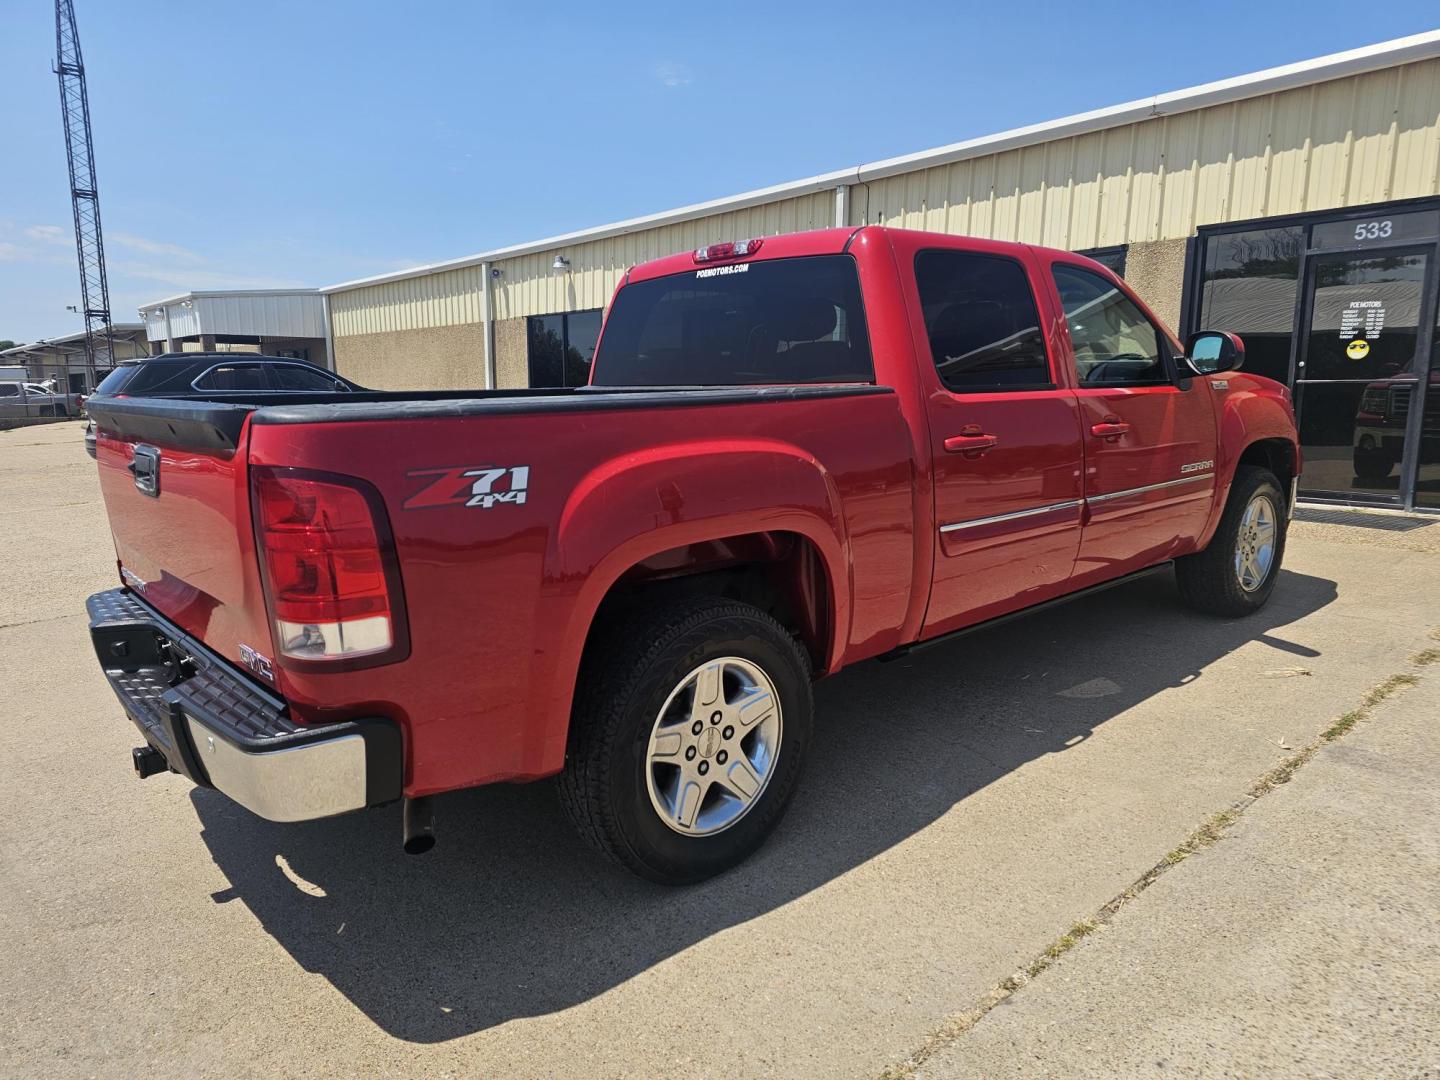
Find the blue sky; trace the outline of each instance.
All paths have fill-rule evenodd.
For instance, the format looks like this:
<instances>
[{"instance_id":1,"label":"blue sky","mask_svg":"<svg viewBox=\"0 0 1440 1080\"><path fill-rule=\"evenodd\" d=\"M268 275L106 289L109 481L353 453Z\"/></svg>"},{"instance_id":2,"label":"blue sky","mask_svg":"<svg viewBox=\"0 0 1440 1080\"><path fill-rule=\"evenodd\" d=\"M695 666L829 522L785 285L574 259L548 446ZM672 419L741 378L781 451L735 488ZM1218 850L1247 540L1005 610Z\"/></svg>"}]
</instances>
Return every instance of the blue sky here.
<instances>
[{"instance_id":1,"label":"blue sky","mask_svg":"<svg viewBox=\"0 0 1440 1080\"><path fill-rule=\"evenodd\" d=\"M113 309L118 321L134 320L137 305L190 289L328 284L694 202L1434 28L1434 2L1303 2L882 4L746 2L634 4L223 2L76 0L88 76ZM0 0L0 337L23 341L77 330L78 283L55 78L53 6L46 0Z\"/></svg>"}]
</instances>

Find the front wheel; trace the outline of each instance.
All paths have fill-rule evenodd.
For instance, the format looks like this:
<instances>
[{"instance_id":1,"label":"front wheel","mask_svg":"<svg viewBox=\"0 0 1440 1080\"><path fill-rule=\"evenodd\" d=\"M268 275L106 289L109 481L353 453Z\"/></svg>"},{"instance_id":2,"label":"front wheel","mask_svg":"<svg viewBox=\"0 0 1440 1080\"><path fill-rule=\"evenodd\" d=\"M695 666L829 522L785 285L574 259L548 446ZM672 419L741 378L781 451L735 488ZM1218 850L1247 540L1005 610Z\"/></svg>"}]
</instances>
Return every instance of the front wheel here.
<instances>
[{"instance_id":1,"label":"front wheel","mask_svg":"<svg viewBox=\"0 0 1440 1080\"><path fill-rule=\"evenodd\" d=\"M1352 456L1353 470L1356 478L1362 481L1372 483L1382 481L1389 477L1396 463L1395 459L1388 453L1382 449L1356 447Z\"/></svg>"},{"instance_id":2,"label":"front wheel","mask_svg":"<svg viewBox=\"0 0 1440 1080\"><path fill-rule=\"evenodd\" d=\"M733 601L706 599L673 602L603 629L581 667L566 765L559 782L562 801L581 834L597 849L642 876L670 885L700 881L734 865L754 851L778 822L795 789L809 740L813 707L807 655L778 622L757 608Z\"/></svg>"},{"instance_id":3,"label":"front wheel","mask_svg":"<svg viewBox=\"0 0 1440 1080\"><path fill-rule=\"evenodd\" d=\"M1181 595L1191 606L1209 613L1233 617L1247 615L1263 607L1274 588L1280 569L1286 541L1286 503L1276 476L1267 469L1254 466L1238 467L1222 518L1208 546L1203 551L1176 560L1176 575Z\"/></svg>"}]
</instances>

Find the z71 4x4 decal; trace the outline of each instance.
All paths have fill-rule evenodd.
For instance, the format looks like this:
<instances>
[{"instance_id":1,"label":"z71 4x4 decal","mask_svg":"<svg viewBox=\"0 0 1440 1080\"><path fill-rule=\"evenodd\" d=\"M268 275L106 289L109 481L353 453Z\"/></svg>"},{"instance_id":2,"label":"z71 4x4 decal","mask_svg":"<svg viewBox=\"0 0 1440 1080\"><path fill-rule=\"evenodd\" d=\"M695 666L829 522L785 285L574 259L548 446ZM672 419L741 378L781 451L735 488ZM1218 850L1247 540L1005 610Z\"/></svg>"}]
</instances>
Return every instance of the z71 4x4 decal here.
<instances>
[{"instance_id":1,"label":"z71 4x4 decal","mask_svg":"<svg viewBox=\"0 0 1440 1080\"><path fill-rule=\"evenodd\" d=\"M407 478L424 480L425 486L404 501L402 508L406 510L453 506L489 509L502 504L522 505L526 502L528 485L529 467L462 466L453 468L418 470L407 473Z\"/></svg>"}]
</instances>

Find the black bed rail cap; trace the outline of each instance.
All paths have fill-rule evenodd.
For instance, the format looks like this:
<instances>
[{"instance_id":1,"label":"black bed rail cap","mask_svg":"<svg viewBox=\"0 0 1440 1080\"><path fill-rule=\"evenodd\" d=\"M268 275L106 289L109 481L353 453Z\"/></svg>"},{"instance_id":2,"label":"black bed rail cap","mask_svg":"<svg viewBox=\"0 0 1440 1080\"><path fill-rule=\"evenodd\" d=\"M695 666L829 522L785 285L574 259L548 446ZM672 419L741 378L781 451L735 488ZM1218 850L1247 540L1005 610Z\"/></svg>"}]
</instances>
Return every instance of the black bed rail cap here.
<instances>
[{"instance_id":1,"label":"black bed rail cap","mask_svg":"<svg viewBox=\"0 0 1440 1080\"><path fill-rule=\"evenodd\" d=\"M86 399L85 408L99 430L117 436L174 448L231 454L238 448L240 435L247 417L257 408L254 404L223 403L200 401L118 397L96 395Z\"/></svg>"},{"instance_id":2,"label":"black bed rail cap","mask_svg":"<svg viewBox=\"0 0 1440 1080\"><path fill-rule=\"evenodd\" d=\"M439 395L327 395L322 402L266 404L254 417L255 424L333 423L349 421L416 420L455 417L492 416L710 406L893 394L891 387L868 384L802 384L778 386L676 387L585 387L568 391L531 393L510 391L462 393Z\"/></svg>"}]
</instances>

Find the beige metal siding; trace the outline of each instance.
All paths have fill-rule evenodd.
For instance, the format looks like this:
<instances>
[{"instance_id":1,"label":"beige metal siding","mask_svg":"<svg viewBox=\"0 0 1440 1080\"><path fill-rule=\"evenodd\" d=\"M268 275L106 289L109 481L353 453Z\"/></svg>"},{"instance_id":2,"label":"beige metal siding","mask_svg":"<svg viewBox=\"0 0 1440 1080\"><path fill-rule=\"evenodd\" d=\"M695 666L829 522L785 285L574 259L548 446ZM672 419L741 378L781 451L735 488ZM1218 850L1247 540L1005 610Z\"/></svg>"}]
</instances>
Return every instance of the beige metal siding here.
<instances>
[{"instance_id":1,"label":"beige metal siding","mask_svg":"<svg viewBox=\"0 0 1440 1080\"><path fill-rule=\"evenodd\" d=\"M829 191L496 262L502 272L491 288L494 319L605 307L625 270L639 263L716 242L829 227L834 224L835 195ZM480 322L481 268L475 265L331 294L333 336L341 337ZM565 273L551 270L557 252L571 261Z\"/></svg>"},{"instance_id":2,"label":"beige metal siding","mask_svg":"<svg viewBox=\"0 0 1440 1080\"><path fill-rule=\"evenodd\" d=\"M1433 59L980 157L872 181L851 190L851 223L876 223L1076 249L1188 237L1198 225L1440 194L1440 59Z\"/></svg>"},{"instance_id":3,"label":"beige metal siding","mask_svg":"<svg viewBox=\"0 0 1440 1080\"><path fill-rule=\"evenodd\" d=\"M1155 118L897 174L853 185L848 199L851 224L878 223L1076 249L1186 238L1200 225L1440 194L1440 60L1436 58ZM494 319L604 307L627 266L722 240L826 227L834 222L835 195L827 190L498 261L501 276L492 284ZM330 296L335 337L473 324L481 321L481 267L475 265L336 292ZM571 261L565 273L550 269L557 252Z\"/></svg>"},{"instance_id":4,"label":"beige metal siding","mask_svg":"<svg viewBox=\"0 0 1440 1080\"><path fill-rule=\"evenodd\" d=\"M441 272L333 294L331 300L333 335L338 337L476 323L481 320L481 267L475 266Z\"/></svg>"}]
</instances>

